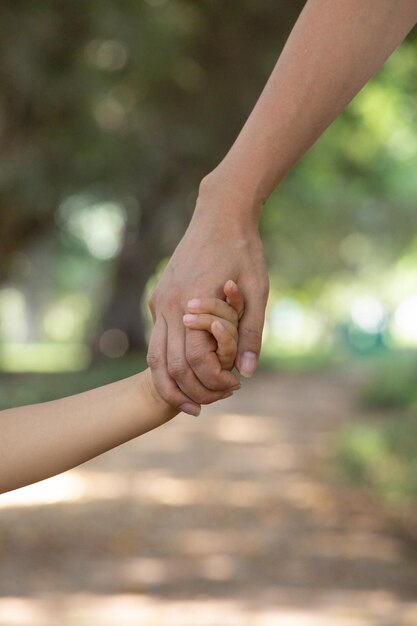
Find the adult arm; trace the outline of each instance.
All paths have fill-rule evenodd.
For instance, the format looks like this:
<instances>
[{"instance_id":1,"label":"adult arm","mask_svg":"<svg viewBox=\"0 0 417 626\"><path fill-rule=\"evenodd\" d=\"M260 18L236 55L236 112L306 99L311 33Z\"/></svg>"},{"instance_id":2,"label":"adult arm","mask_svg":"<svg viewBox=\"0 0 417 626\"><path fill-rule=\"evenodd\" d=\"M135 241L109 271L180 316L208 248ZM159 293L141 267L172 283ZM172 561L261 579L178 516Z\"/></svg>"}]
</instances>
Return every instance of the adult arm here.
<instances>
[{"instance_id":1,"label":"adult arm","mask_svg":"<svg viewBox=\"0 0 417 626\"><path fill-rule=\"evenodd\" d=\"M150 306L155 323L150 343L148 358L157 390L169 403L189 412L197 412L199 404L212 402L237 382L230 373L223 372L215 362L214 345L205 333L186 333L180 322L189 297L218 295L225 280L230 277L238 283L246 302L246 310L239 327L240 335L236 365L243 375L250 376L255 370L259 354L268 288L267 274L258 228L261 208L271 193L294 165L398 46L417 21L417 0L308 0L255 106L235 142L220 164L202 181L192 221L150 299Z\"/></svg>"}]
</instances>

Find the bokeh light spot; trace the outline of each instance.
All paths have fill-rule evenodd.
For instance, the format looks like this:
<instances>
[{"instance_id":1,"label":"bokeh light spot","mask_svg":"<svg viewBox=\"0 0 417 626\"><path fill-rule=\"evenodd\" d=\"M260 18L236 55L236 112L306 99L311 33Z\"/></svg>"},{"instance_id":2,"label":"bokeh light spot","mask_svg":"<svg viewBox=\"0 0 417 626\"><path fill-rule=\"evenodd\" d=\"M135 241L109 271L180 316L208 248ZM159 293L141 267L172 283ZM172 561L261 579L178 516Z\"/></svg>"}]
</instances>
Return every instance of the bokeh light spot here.
<instances>
[{"instance_id":1,"label":"bokeh light spot","mask_svg":"<svg viewBox=\"0 0 417 626\"><path fill-rule=\"evenodd\" d=\"M99 340L99 350L106 356L112 358L118 358L124 355L127 351L129 347L129 341L127 335L119 329L107 329L101 336Z\"/></svg>"}]
</instances>

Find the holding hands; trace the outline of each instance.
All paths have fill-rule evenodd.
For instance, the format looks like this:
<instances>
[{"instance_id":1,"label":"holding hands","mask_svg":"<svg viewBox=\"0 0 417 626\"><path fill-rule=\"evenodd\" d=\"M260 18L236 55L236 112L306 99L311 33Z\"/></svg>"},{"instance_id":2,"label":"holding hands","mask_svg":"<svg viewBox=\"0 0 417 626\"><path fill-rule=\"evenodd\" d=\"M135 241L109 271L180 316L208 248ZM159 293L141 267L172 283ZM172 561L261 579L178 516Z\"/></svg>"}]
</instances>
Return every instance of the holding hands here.
<instances>
[{"instance_id":1,"label":"holding hands","mask_svg":"<svg viewBox=\"0 0 417 626\"><path fill-rule=\"evenodd\" d=\"M223 370L232 370L236 359L238 346L238 330L239 322L244 312L244 306L243 297L238 287L234 281L230 280L224 286L225 301L218 298L209 298L193 299L188 302L188 313L183 316L183 322L187 328L210 332L213 336L217 343L216 354Z\"/></svg>"},{"instance_id":2,"label":"holding hands","mask_svg":"<svg viewBox=\"0 0 417 626\"><path fill-rule=\"evenodd\" d=\"M239 336L234 335L236 354L234 365L243 376L249 377L255 372L261 347L261 341L268 290L268 279L263 248L255 216L237 214L247 199L216 196L208 180L202 185L194 214L188 229L169 262L149 301L154 324L148 351L148 362L156 389L168 404L192 415L198 415L202 404L209 404L227 396L240 385L238 378L220 363L217 342L220 330L196 325L193 317L183 319L183 315L202 315L201 303L212 305L213 298L217 300L217 310L210 308L210 315L222 315L221 301L225 299L235 310L233 289L239 287L241 297L245 299L245 311L239 311ZM230 279L235 286L231 288Z\"/></svg>"},{"instance_id":3,"label":"holding hands","mask_svg":"<svg viewBox=\"0 0 417 626\"><path fill-rule=\"evenodd\" d=\"M167 404L154 387L151 372L147 370L129 378L86 392L46 403L0 411L0 494L49 477L78 465L110 449L159 426L170 420L178 413L178 409ZM184 321L191 333L203 332L214 342L216 358L222 371L228 374L235 361L238 342L238 328L239 318L243 313L243 298L236 284L229 280L224 288L226 301L212 297L192 302ZM227 391L223 396L230 397L234 391Z\"/></svg>"}]
</instances>

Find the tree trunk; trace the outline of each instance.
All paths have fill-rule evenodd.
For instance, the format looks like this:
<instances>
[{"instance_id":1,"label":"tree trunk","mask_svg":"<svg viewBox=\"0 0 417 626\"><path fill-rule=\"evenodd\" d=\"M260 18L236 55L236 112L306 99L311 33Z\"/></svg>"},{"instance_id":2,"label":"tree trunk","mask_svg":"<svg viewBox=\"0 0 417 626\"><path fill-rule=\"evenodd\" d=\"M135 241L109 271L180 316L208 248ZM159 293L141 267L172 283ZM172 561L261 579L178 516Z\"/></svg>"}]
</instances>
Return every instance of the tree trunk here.
<instances>
[{"instance_id":1,"label":"tree trunk","mask_svg":"<svg viewBox=\"0 0 417 626\"><path fill-rule=\"evenodd\" d=\"M113 282L113 292L109 303L103 315L101 326L101 332L111 329L118 329L125 333L129 342L129 351L146 352L147 343L146 338L146 323L141 306L147 282L153 274L158 263L167 252L163 243L163 226L160 213L148 211L141 218L140 225L133 229L128 229L118 261L118 266ZM92 350L97 355L97 349Z\"/></svg>"},{"instance_id":2,"label":"tree trunk","mask_svg":"<svg viewBox=\"0 0 417 626\"><path fill-rule=\"evenodd\" d=\"M0 223L0 284L4 282L8 279L12 262L16 253L22 250L34 239L50 227L50 220L43 219L29 218L15 210L6 208L1 204Z\"/></svg>"},{"instance_id":3,"label":"tree trunk","mask_svg":"<svg viewBox=\"0 0 417 626\"><path fill-rule=\"evenodd\" d=\"M125 333L129 342L129 350L142 352L146 351L145 322L141 307L141 303L147 282L153 272L157 259L151 265L149 257L144 259L146 252L142 248L142 243L139 238L130 238L125 244L114 281L112 297L103 317L101 325L101 332L112 329L118 329Z\"/></svg>"}]
</instances>

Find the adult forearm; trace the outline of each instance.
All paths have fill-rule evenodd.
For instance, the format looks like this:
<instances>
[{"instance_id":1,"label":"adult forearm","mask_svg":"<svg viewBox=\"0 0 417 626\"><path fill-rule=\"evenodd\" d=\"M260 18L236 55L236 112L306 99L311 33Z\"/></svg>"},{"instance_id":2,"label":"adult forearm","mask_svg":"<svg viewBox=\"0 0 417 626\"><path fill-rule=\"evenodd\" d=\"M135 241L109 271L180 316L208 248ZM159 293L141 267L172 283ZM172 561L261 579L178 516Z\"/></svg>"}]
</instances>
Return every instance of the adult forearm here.
<instances>
[{"instance_id":1,"label":"adult forearm","mask_svg":"<svg viewBox=\"0 0 417 626\"><path fill-rule=\"evenodd\" d=\"M308 0L259 99L235 142L221 163L202 183L201 196L220 195L224 198L223 208L259 215L262 205L286 174L344 108L401 42L417 21L417 0Z\"/></svg>"},{"instance_id":2,"label":"adult forearm","mask_svg":"<svg viewBox=\"0 0 417 626\"><path fill-rule=\"evenodd\" d=\"M220 296L225 280L233 279L241 289L246 303L245 313L240 322L237 367L246 376L253 374L259 356L268 290L268 280L262 246L257 226L262 206L279 182L405 37L417 19L417 0L309 0L296 24L280 57L259 99L232 147L218 166L202 180L192 220L152 296L152 307L155 323L152 339L151 361L159 363L155 379L159 392L173 404L181 406L190 399L199 405L213 401L213 393L228 389L228 384L213 375L213 367L208 367L206 343L199 337L197 342L184 335L181 320L188 298L211 295Z\"/></svg>"},{"instance_id":3,"label":"adult forearm","mask_svg":"<svg viewBox=\"0 0 417 626\"><path fill-rule=\"evenodd\" d=\"M176 411L153 395L149 371L100 388L59 400L0 412L0 493L38 481L69 469L158 426L174 416Z\"/></svg>"}]
</instances>

